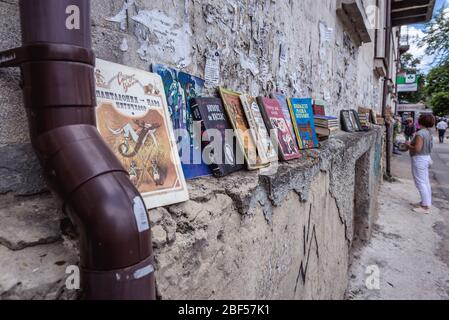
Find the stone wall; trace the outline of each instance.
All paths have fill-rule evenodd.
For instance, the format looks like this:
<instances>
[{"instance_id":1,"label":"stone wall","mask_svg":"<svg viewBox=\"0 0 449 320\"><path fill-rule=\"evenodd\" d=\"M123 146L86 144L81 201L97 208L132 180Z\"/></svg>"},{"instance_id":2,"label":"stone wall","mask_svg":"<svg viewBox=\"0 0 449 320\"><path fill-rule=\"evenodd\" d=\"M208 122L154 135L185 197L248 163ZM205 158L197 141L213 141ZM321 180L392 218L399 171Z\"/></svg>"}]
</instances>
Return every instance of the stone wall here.
<instances>
[{"instance_id":1,"label":"stone wall","mask_svg":"<svg viewBox=\"0 0 449 320\"><path fill-rule=\"evenodd\" d=\"M278 174L272 177L245 172L220 180L202 179L188 183L192 199L188 203L151 211L158 267L158 287L162 298L341 298L345 292L348 253L354 233L367 238L381 174L381 134L380 129L364 134L345 135L328 143L320 150L305 152L302 160L280 166ZM342 25L335 15L335 0L273 1L238 0L170 1L127 0L94 0L92 4L92 17L94 48L100 58L148 70L151 63L156 62L180 67L196 75L203 76L207 55L218 52L220 56L220 85L256 95L268 94L274 87L281 87L290 95L324 98L328 101L330 114L337 114L342 109L364 105L380 111L382 81L373 74L373 43L356 47L344 33ZM76 238L53 197L48 194L37 162L29 142L28 129L19 86L20 72L15 69L0 70L0 226L0 298L75 298L77 293L64 290L65 266L77 263ZM20 45L20 30L17 0L0 0L0 51ZM358 206L354 220L354 202Z\"/></svg>"}]
</instances>

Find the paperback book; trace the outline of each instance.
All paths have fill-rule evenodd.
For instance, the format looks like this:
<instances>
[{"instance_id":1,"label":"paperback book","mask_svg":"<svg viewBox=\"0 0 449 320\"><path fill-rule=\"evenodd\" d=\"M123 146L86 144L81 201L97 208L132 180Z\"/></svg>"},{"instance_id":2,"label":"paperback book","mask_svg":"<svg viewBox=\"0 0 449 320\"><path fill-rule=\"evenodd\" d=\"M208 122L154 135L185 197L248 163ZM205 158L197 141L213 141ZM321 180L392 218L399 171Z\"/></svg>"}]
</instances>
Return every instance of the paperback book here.
<instances>
[{"instance_id":1,"label":"paperback book","mask_svg":"<svg viewBox=\"0 0 449 320\"><path fill-rule=\"evenodd\" d=\"M315 126L312 103L312 99L308 98L305 99L291 98L287 101L289 101L290 110L293 123L297 140L301 142L301 149L309 149L318 148L319 144L318 139L316 133Z\"/></svg>"},{"instance_id":2,"label":"paperback book","mask_svg":"<svg viewBox=\"0 0 449 320\"><path fill-rule=\"evenodd\" d=\"M193 98L191 101L193 119L201 124L201 130L204 137L202 145L203 146L205 162L208 163L215 177L223 177L232 173L243 169L245 165L237 163L243 163L244 157L240 150L237 146L237 142L234 135L229 133L234 132L227 118L221 99L217 98Z\"/></svg>"},{"instance_id":3,"label":"paperback book","mask_svg":"<svg viewBox=\"0 0 449 320\"><path fill-rule=\"evenodd\" d=\"M299 147L298 144L296 140L295 133L289 107L287 100L287 97L283 94L279 92L276 92L271 94L271 98L276 99L278 102L281 108L286 122L288 126L290 131L294 137L293 142L296 146L296 147L299 151Z\"/></svg>"},{"instance_id":4,"label":"paperback book","mask_svg":"<svg viewBox=\"0 0 449 320\"><path fill-rule=\"evenodd\" d=\"M341 113L341 126L344 132L355 132L357 129L353 119L352 111L348 110L342 110Z\"/></svg>"},{"instance_id":5,"label":"paperback book","mask_svg":"<svg viewBox=\"0 0 449 320\"><path fill-rule=\"evenodd\" d=\"M202 96L204 88L204 80L194 76L160 64L153 64L152 67L153 72L159 74L162 79L167 100L171 119L177 140L177 144L184 174L186 179L189 180L200 177L211 175L211 171L208 165L202 161L201 152L201 138L196 136L198 130L195 130L190 104L191 99L197 97Z\"/></svg>"},{"instance_id":6,"label":"paperback book","mask_svg":"<svg viewBox=\"0 0 449 320\"><path fill-rule=\"evenodd\" d=\"M235 92L230 91L223 88L219 88L219 92L221 96L228 118L234 130L239 145L244 155L249 170L256 170L266 167L270 164L258 155L255 142L251 136L250 129L240 98L240 94Z\"/></svg>"},{"instance_id":7,"label":"paperback book","mask_svg":"<svg viewBox=\"0 0 449 320\"><path fill-rule=\"evenodd\" d=\"M177 150L162 80L159 75L98 59L97 58L95 72L97 106L96 110L98 130L111 149L129 173L131 180L142 195L148 209L169 205L189 200L187 187Z\"/></svg>"},{"instance_id":8,"label":"paperback book","mask_svg":"<svg viewBox=\"0 0 449 320\"><path fill-rule=\"evenodd\" d=\"M326 104L324 100L314 100L313 103L313 109L314 115L321 116L326 116Z\"/></svg>"},{"instance_id":9,"label":"paperback book","mask_svg":"<svg viewBox=\"0 0 449 320\"><path fill-rule=\"evenodd\" d=\"M258 97L257 101L260 107L261 112L266 125L269 130L276 133L276 137L277 141L275 143L279 145L279 153L282 160L287 161L299 158L300 157L299 150L295 141L294 134L290 130L280 105L276 99Z\"/></svg>"},{"instance_id":10,"label":"paperback book","mask_svg":"<svg viewBox=\"0 0 449 320\"><path fill-rule=\"evenodd\" d=\"M359 132L362 131L366 131L366 129L364 129L361 123L358 112L355 110L350 110L351 118L354 124L355 130L355 131Z\"/></svg>"},{"instance_id":11,"label":"paperback book","mask_svg":"<svg viewBox=\"0 0 449 320\"><path fill-rule=\"evenodd\" d=\"M324 140L334 135L339 132L340 127L339 125L338 118L330 116L321 116L317 115L314 117L315 121L315 129L319 140Z\"/></svg>"},{"instance_id":12,"label":"paperback book","mask_svg":"<svg viewBox=\"0 0 449 320\"><path fill-rule=\"evenodd\" d=\"M258 104L255 97L245 94L240 96L241 101L246 115L253 139L256 143L257 149L260 156L263 162L271 162L278 161L278 155L275 146L271 140Z\"/></svg>"}]
</instances>

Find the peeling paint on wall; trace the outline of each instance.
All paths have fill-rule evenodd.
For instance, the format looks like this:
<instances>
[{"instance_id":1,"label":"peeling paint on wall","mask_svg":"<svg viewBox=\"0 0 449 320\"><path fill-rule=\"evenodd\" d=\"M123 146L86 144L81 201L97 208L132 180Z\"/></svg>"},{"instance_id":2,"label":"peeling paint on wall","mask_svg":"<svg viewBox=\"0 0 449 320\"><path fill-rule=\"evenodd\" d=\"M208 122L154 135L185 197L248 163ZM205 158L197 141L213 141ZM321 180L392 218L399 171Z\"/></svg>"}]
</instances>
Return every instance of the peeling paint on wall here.
<instances>
[{"instance_id":1,"label":"peeling paint on wall","mask_svg":"<svg viewBox=\"0 0 449 320\"><path fill-rule=\"evenodd\" d=\"M328 101L329 115L338 115L340 110L360 106L371 107L380 112L380 100L382 88L381 80L373 75L373 44L367 44L357 48L344 32L342 23L337 19L335 1L325 0L319 1L257 0L208 0L199 2L192 0L160 2L137 0L123 4L123 8L115 19L108 20L123 23L124 9L131 11L128 21L129 27L128 32L135 43L129 47L139 49L128 52L149 63L161 63L187 71L203 78L208 76L211 88L218 83L233 90L255 94L267 95L276 88L291 96L310 96ZM220 61L211 68L209 54L219 52ZM213 87L207 92L213 94Z\"/></svg>"}]
</instances>

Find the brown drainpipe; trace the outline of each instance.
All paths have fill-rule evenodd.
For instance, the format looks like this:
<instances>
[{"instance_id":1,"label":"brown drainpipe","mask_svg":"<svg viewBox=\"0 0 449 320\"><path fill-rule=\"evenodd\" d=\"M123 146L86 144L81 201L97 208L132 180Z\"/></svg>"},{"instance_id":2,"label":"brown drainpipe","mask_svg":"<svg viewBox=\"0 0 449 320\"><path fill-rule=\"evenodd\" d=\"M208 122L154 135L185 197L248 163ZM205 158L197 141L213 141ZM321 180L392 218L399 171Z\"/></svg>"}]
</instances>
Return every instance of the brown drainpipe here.
<instances>
[{"instance_id":1,"label":"brown drainpipe","mask_svg":"<svg viewBox=\"0 0 449 320\"><path fill-rule=\"evenodd\" d=\"M94 74L95 57L92 50L90 22L90 0L19 0L23 47L0 53L0 67L20 66L25 105L28 117L32 143L42 165L45 178L50 188L62 201L62 206L80 233L80 257L82 290L84 299L105 299L148 300L155 299L155 283L151 233L146 209L139 193L129 179L128 174L105 143L96 128L95 108L96 104Z\"/></svg>"}]
</instances>

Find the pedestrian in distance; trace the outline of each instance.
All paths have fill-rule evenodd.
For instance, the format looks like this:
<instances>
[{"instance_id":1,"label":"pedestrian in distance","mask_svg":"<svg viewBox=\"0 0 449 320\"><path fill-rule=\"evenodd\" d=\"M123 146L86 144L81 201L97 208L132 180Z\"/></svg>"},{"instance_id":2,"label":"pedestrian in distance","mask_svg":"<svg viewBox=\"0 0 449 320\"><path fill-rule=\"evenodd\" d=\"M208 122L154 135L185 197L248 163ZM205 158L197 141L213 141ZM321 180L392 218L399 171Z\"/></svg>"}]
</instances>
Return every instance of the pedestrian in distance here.
<instances>
[{"instance_id":1,"label":"pedestrian in distance","mask_svg":"<svg viewBox=\"0 0 449 320\"><path fill-rule=\"evenodd\" d=\"M421 202L416 204L412 204L414 208L413 211L417 213L427 214L431 214L432 198L432 191L430 182L429 169L432 164L431 154L433 147L433 138L432 129L435 125L436 120L434 116L430 114L422 114L419 119L419 123L421 130L417 132L412 142L407 142L408 149L410 152L412 164L412 172L416 186L421 196Z\"/></svg>"},{"instance_id":2,"label":"pedestrian in distance","mask_svg":"<svg viewBox=\"0 0 449 320\"><path fill-rule=\"evenodd\" d=\"M438 122L437 127L437 128L439 135L439 141L440 143L444 143L445 135L448 128L448 122L443 119L442 119Z\"/></svg>"},{"instance_id":3,"label":"pedestrian in distance","mask_svg":"<svg viewBox=\"0 0 449 320\"><path fill-rule=\"evenodd\" d=\"M407 119L407 122L405 126L404 133L406 141L407 142L411 142L416 132L416 128L414 124L414 120L412 118L408 118L410 119Z\"/></svg>"}]
</instances>

